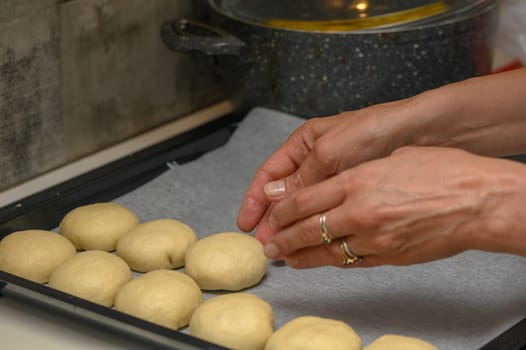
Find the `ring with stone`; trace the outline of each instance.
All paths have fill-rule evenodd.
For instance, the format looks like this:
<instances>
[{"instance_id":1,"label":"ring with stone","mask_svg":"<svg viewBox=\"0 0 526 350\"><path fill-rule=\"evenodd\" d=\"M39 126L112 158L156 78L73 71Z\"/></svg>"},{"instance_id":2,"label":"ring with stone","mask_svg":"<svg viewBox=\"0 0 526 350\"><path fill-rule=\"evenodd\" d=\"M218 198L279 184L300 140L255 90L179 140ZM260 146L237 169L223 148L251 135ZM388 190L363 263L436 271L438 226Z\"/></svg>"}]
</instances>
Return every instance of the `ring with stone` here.
<instances>
[{"instance_id":1,"label":"ring with stone","mask_svg":"<svg viewBox=\"0 0 526 350\"><path fill-rule=\"evenodd\" d=\"M335 237L328 231L326 224L327 218L327 213L323 213L320 217L319 222L320 222L321 234L321 241L323 245L329 245Z\"/></svg>"},{"instance_id":2,"label":"ring with stone","mask_svg":"<svg viewBox=\"0 0 526 350\"><path fill-rule=\"evenodd\" d=\"M363 257L356 255L350 250L346 241L345 242L345 237L339 240L339 244L340 250L342 254L343 260L343 264L347 266L347 265L351 265L361 261L363 260Z\"/></svg>"}]
</instances>

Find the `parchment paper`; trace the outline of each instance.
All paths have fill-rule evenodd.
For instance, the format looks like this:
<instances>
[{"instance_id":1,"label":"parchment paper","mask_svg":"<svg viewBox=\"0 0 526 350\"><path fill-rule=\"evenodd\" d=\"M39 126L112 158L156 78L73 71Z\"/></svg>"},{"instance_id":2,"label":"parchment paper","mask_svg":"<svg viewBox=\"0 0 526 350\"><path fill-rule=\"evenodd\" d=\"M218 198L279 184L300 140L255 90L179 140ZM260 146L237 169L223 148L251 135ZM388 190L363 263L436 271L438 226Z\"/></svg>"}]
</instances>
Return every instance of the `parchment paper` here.
<instances>
[{"instance_id":1,"label":"parchment paper","mask_svg":"<svg viewBox=\"0 0 526 350\"><path fill-rule=\"evenodd\" d=\"M332 267L326 267L307 270L296 270L271 262L267 276L260 284L245 291L260 296L272 305L276 316L276 328L298 316L311 315L341 320L352 326L366 345L382 334L393 333L419 337L432 343L442 350L460 350L477 349L526 316L526 259L509 255L470 251L441 261L406 267L389 266L349 270ZM201 238L215 232L237 230L235 222L241 199L256 169L286 138L304 119L257 107L248 114L226 145L209 153L190 163L174 167L152 181L116 200L136 212L143 221L169 217L181 220L193 227ZM215 294L205 294L207 299Z\"/></svg>"}]
</instances>

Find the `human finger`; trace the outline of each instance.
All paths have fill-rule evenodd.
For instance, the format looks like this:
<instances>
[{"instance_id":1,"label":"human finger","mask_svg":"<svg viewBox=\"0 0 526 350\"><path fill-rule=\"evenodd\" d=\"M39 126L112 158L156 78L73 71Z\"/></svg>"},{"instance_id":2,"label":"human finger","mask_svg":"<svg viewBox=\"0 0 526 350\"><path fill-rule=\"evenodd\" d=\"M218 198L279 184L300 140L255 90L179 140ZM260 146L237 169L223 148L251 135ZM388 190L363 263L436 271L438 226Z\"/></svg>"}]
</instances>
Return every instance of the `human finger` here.
<instances>
[{"instance_id":1,"label":"human finger","mask_svg":"<svg viewBox=\"0 0 526 350\"><path fill-rule=\"evenodd\" d=\"M256 238L263 244L265 244L276 234L277 230L270 225L269 220L269 216L272 209L275 203L271 203L263 215L259 223L256 228L255 234L255 238Z\"/></svg>"},{"instance_id":2,"label":"human finger","mask_svg":"<svg viewBox=\"0 0 526 350\"><path fill-rule=\"evenodd\" d=\"M240 229L247 232L252 230L259 223L268 203L264 190L265 184L286 177L295 172L310 152L312 146L317 138L331 128L336 121L333 117L325 117L327 118L312 119L304 124L294 132L290 136L258 169L243 198L237 220L237 224Z\"/></svg>"},{"instance_id":3,"label":"human finger","mask_svg":"<svg viewBox=\"0 0 526 350\"><path fill-rule=\"evenodd\" d=\"M345 179L339 175L289 194L280 201L275 203L270 212L269 220L275 229L280 229L286 227L299 220L304 219L312 215L320 214L328 210L339 206L346 199L347 194L344 189L346 184L344 183Z\"/></svg>"},{"instance_id":4,"label":"human finger","mask_svg":"<svg viewBox=\"0 0 526 350\"><path fill-rule=\"evenodd\" d=\"M301 189L320 182L338 173L340 170L341 159L344 155L339 151L342 147L339 145L343 140L331 138L331 134L326 134L319 138L305 158L299 165L297 169L292 174L269 183L265 184L264 191L267 199L271 201L278 201L284 198L287 194L292 193Z\"/></svg>"},{"instance_id":5,"label":"human finger","mask_svg":"<svg viewBox=\"0 0 526 350\"><path fill-rule=\"evenodd\" d=\"M297 251L285 257L284 258L285 263L289 266L296 269L303 269L324 266L334 266L344 268L369 267L383 265L384 263L381 258L373 254L369 255L359 255L352 246L350 237L342 237L341 239L335 240L328 245L321 245L305 248ZM345 240L346 243L353 256L357 258L351 262L348 255L344 254L342 251L342 240Z\"/></svg>"},{"instance_id":6,"label":"human finger","mask_svg":"<svg viewBox=\"0 0 526 350\"><path fill-rule=\"evenodd\" d=\"M299 221L293 225L288 227L283 230L278 232L265 243L264 250L266 256L275 260L281 259L297 250L318 245L323 244L323 237L318 221L315 216L312 216L307 219ZM333 235L332 238L336 238Z\"/></svg>"},{"instance_id":7,"label":"human finger","mask_svg":"<svg viewBox=\"0 0 526 350\"><path fill-rule=\"evenodd\" d=\"M342 214L334 215L338 212L333 209L321 214L318 213L307 218L296 222L292 225L288 226L274 234L270 239L265 242L264 251L267 256L272 259L280 259L304 248L330 244L331 242L343 237L355 238L355 234L356 230L350 225L345 226L340 224L334 226L334 222L347 220ZM362 255L374 254L376 252L367 245L360 245L359 253Z\"/></svg>"}]
</instances>

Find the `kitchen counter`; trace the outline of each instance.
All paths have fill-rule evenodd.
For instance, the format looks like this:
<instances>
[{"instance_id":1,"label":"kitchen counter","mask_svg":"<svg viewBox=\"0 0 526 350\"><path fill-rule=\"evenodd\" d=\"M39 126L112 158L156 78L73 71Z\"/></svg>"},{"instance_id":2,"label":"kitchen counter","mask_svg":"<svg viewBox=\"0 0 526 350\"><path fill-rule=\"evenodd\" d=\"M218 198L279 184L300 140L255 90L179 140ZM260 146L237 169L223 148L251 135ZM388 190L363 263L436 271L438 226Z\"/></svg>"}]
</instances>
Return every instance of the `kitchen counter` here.
<instances>
[{"instance_id":1,"label":"kitchen counter","mask_svg":"<svg viewBox=\"0 0 526 350\"><path fill-rule=\"evenodd\" d=\"M132 350L144 350L152 348L139 345L136 341L113 335L106 330L102 331L52 312L20 301L5 297L0 297L0 349L5 350L90 350L94 349L117 350L127 349Z\"/></svg>"}]
</instances>

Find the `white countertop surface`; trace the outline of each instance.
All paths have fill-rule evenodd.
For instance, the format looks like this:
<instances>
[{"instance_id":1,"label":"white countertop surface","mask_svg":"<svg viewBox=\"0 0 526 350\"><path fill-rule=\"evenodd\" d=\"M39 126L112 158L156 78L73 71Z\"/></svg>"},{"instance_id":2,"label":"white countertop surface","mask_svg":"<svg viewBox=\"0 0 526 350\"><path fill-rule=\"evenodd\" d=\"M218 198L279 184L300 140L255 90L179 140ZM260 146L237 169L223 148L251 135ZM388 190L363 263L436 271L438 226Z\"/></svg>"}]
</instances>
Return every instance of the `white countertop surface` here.
<instances>
[{"instance_id":1,"label":"white countertop surface","mask_svg":"<svg viewBox=\"0 0 526 350\"><path fill-rule=\"evenodd\" d=\"M112 350L122 349L139 350L148 348L137 344L131 339L126 339L107 332L100 331L85 324L77 322L72 318L66 317L7 297L0 297L0 350L77 350L99 349Z\"/></svg>"}]
</instances>

